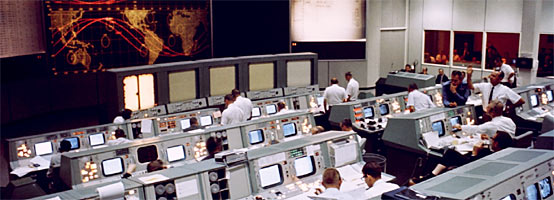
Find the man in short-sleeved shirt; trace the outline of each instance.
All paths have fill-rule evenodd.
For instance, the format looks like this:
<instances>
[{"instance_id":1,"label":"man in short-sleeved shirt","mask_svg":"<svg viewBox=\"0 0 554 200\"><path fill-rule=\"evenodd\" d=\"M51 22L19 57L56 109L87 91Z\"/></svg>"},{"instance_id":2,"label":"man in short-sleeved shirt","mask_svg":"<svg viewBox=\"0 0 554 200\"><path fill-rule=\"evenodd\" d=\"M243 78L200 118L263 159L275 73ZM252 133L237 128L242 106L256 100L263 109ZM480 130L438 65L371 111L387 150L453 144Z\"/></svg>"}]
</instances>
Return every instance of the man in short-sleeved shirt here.
<instances>
[{"instance_id":1,"label":"man in short-sleeved shirt","mask_svg":"<svg viewBox=\"0 0 554 200\"><path fill-rule=\"evenodd\" d=\"M493 100L499 100L505 107L508 100L517 107L517 106L521 105L526 102L515 92L511 89L504 85L500 84L500 82L504 77L504 73L501 71L495 71L489 75L490 83L480 83L474 84L468 83L470 88L477 92L482 92L482 105L483 109L487 108L488 103Z\"/></svg>"},{"instance_id":2,"label":"man in short-sleeved shirt","mask_svg":"<svg viewBox=\"0 0 554 200\"><path fill-rule=\"evenodd\" d=\"M240 108L243 113L243 121L244 121L248 120L251 116L251 112L253 108L253 105L250 99L243 97L240 95L240 91L237 89L233 89L232 92L232 94L235 99L234 103L236 106Z\"/></svg>"},{"instance_id":3,"label":"man in short-sleeved shirt","mask_svg":"<svg viewBox=\"0 0 554 200\"><path fill-rule=\"evenodd\" d=\"M339 86L337 78L332 78L331 81L331 86L327 87L324 93L324 106L326 109L327 105L332 106L340 103L347 99L347 95L345 89Z\"/></svg>"},{"instance_id":4,"label":"man in short-sleeved shirt","mask_svg":"<svg viewBox=\"0 0 554 200\"><path fill-rule=\"evenodd\" d=\"M347 100L350 101L356 101L359 93L359 84L353 77L350 71L345 74L345 78L348 82L346 90L347 96L348 94Z\"/></svg>"},{"instance_id":5,"label":"man in short-sleeved shirt","mask_svg":"<svg viewBox=\"0 0 554 200\"><path fill-rule=\"evenodd\" d=\"M498 65L500 65L499 67L499 71L501 71L504 73L504 77L501 82L504 84L511 85L513 84L514 80L515 72L510 65L505 64L502 62L501 61L497 61Z\"/></svg>"},{"instance_id":6,"label":"man in short-sleeved shirt","mask_svg":"<svg viewBox=\"0 0 554 200\"><path fill-rule=\"evenodd\" d=\"M435 107L435 105L432 101L429 96L419 91L417 85L413 83L409 85L408 90L409 93L408 98L407 107L409 108L410 112L423 110L426 109Z\"/></svg>"},{"instance_id":7,"label":"man in short-sleeved shirt","mask_svg":"<svg viewBox=\"0 0 554 200\"><path fill-rule=\"evenodd\" d=\"M239 123L245 121L244 119L244 115L242 111L238 106L234 104L234 98L232 94L229 94L225 96L225 103L227 108L223 111L222 115L221 124L225 125L230 124L234 124Z\"/></svg>"}]
</instances>

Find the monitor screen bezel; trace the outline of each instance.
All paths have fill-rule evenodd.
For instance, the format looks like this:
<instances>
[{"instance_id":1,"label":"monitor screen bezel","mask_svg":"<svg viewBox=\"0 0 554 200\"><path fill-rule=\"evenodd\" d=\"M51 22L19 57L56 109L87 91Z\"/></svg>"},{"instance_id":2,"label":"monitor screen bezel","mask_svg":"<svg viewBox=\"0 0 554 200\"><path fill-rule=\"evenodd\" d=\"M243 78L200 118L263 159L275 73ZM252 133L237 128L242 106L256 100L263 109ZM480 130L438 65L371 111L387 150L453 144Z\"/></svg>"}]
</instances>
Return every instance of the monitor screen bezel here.
<instances>
[{"instance_id":1,"label":"monitor screen bezel","mask_svg":"<svg viewBox=\"0 0 554 200\"><path fill-rule=\"evenodd\" d=\"M90 147L91 145L92 147L106 144L106 140L105 136L103 132L98 133L90 134L88 137ZM103 143L99 144L94 144L93 146L91 138L92 136L96 136L97 135L102 135Z\"/></svg>"},{"instance_id":2,"label":"monitor screen bezel","mask_svg":"<svg viewBox=\"0 0 554 200\"><path fill-rule=\"evenodd\" d=\"M252 108L252 114L251 116L252 118L256 117L260 117L262 114L261 108L259 107L256 107ZM254 115L254 110L257 110L258 111L258 115Z\"/></svg>"},{"instance_id":3,"label":"monitor screen bezel","mask_svg":"<svg viewBox=\"0 0 554 200\"><path fill-rule=\"evenodd\" d=\"M147 145L138 147L136 148L137 156L137 162L141 164L146 163L150 163L148 162L154 161L158 159L159 159L159 152L158 154L159 149L157 145L153 144L149 145ZM156 158L155 158L151 160L146 160L145 162L141 162L144 161L140 159L141 157L139 156L143 153L139 152L140 150L148 147L149 148L153 147L151 146L155 147Z\"/></svg>"},{"instance_id":4,"label":"monitor screen bezel","mask_svg":"<svg viewBox=\"0 0 554 200\"><path fill-rule=\"evenodd\" d=\"M436 123L440 123L441 125L442 131L442 135L439 131L438 134L438 136L441 137L446 135L445 127L444 125L444 121L442 120L437 120L439 121L435 121L431 123L431 128L434 132L436 130L433 130L433 125Z\"/></svg>"},{"instance_id":5,"label":"monitor screen bezel","mask_svg":"<svg viewBox=\"0 0 554 200\"><path fill-rule=\"evenodd\" d=\"M380 115L383 116L390 114L390 111L389 104L387 103L383 104L380 104L379 107ZM380 109L384 106L386 107L386 111L388 111L384 114L382 113L382 109Z\"/></svg>"},{"instance_id":6,"label":"monitor screen bezel","mask_svg":"<svg viewBox=\"0 0 554 200\"><path fill-rule=\"evenodd\" d=\"M256 130L252 130L248 132L248 135L249 143L252 145L263 143L265 140L264 133L262 129L254 129ZM255 132L261 135L261 141L253 143L252 143L250 134L252 133Z\"/></svg>"},{"instance_id":7,"label":"monitor screen bezel","mask_svg":"<svg viewBox=\"0 0 554 200\"><path fill-rule=\"evenodd\" d=\"M208 126L213 125L214 121L212 116L208 115L204 115L206 116L200 116L199 120L200 122L200 126ZM206 124L208 125L202 123L203 120L201 120L205 117L209 117L210 119L210 124Z\"/></svg>"},{"instance_id":8,"label":"monitor screen bezel","mask_svg":"<svg viewBox=\"0 0 554 200\"><path fill-rule=\"evenodd\" d=\"M461 116L456 116L449 118L449 121L451 125L453 133L454 132L462 131L459 129L454 128L451 120L455 118L456 118L459 123L459 125L463 125Z\"/></svg>"},{"instance_id":9,"label":"monitor screen bezel","mask_svg":"<svg viewBox=\"0 0 554 200\"><path fill-rule=\"evenodd\" d=\"M297 131L296 123L292 122L288 123L282 125L283 127L283 136L285 137L289 137L294 136L298 134L298 129ZM285 128L284 127L290 124L291 124L292 124L294 128L294 134L287 135L285 131Z\"/></svg>"},{"instance_id":10,"label":"monitor screen bezel","mask_svg":"<svg viewBox=\"0 0 554 200\"><path fill-rule=\"evenodd\" d=\"M275 104L268 104L266 105L265 106L265 110L267 114L268 115L272 115L277 113L278 112L277 109L277 105ZM269 107L275 108L274 109L275 112L271 112L271 114L268 110Z\"/></svg>"},{"instance_id":11,"label":"monitor screen bezel","mask_svg":"<svg viewBox=\"0 0 554 200\"><path fill-rule=\"evenodd\" d=\"M50 141L47 141L43 142L39 142L34 144L35 155L38 156L50 155L54 153L54 147L52 142ZM51 149L50 153L40 154L41 155L37 154L37 150L36 145L38 144L42 144L45 143L50 143L50 149Z\"/></svg>"},{"instance_id":12,"label":"monitor screen bezel","mask_svg":"<svg viewBox=\"0 0 554 200\"><path fill-rule=\"evenodd\" d=\"M69 139L76 139L77 141L77 147L75 148L73 148L73 145L70 150L72 150L79 149L80 147L80 139L77 137L69 137L67 138L62 139L64 140L68 140L69 142ZM71 144L71 141L70 142Z\"/></svg>"},{"instance_id":13,"label":"monitor screen bezel","mask_svg":"<svg viewBox=\"0 0 554 200\"><path fill-rule=\"evenodd\" d=\"M282 170L282 166L279 164L274 164L272 165L271 165L260 168L260 170L267 168L274 167L272 166L276 166L278 167L280 180L279 182L269 185L263 186L261 184L261 174L259 178L260 182L260 186L264 189L265 189L277 186L283 184L284 180Z\"/></svg>"},{"instance_id":14,"label":"monitor screen bezel","mask_svg":"<svg viewBox=\"0 0 554 200\"><path fill-rule=\"evenodd\" d=\"M537 184L538 184L538 188L540 195L543 199L545 199L549 197L554 193L551 180L550 177L551 176L549 176L545 178L540 180ZM542 191L540 187L542 185L539 183L545 180L547 180L547 184L550 188L550 193L545 196L544 197Z\"/></svg>"},{"instance_id":15,"label":"monitor screen bezel","mask_svg":"<svg viewBox=\"0 0 554 200\"><path fill-rule=\"evenodd\" d=\"M105 176L106 177L115 175L123 173L125 171L125 167L124 163L123 158L119 157L115 157L115 158L106 159L101 162L102 172L103 176ZM121 172L111 174L107 175L104 169L104 162L111 160L115 160L113 159L119 159L121 164L122 168Z\"/></svg>"},{"instance_id":16,"label":"monitor screen bezel","mask_svg":"<svg viewBox=\"0 0 554 200\"><path fill-rule=\"evenodd\" d=\"M550 102L554 102L554 91L552 90L547 90L546 93L547 97L547 101ZM549 95L550 93L550 97Z\"/></svg>"},{"instance_id":17,"label":"monitor screen bezel","mask_svg":"<svg viewBox=\"0 0 554 200\"><path fill-rule=\"evenodd\" d=\"M177 162L180 161L185 160L187 156L186 155L186 150L184 146L185 145L177 145L169 147L166 150L166 156L168 160L169 163ZM173 148L177 148L175 147L180 147L182 148L184 157L176 160L170 160L168 150Z\"/></svg>"},{"instance_id":18,"label":"monitor screen bezel","mask_svg":"<svg viewBox=\"0 0 554 200\"><path fill-rule=\"evenodd\" d=\"M534 94L530 95L530 104L532 108L537 107L540 105L539 96L537 94ZM531 104L533 103L533 99L537 100L536 101L536 105Z\"/></svg>"},{"instance_id":19,"label":"monitor screen bezel","mask_svg":"<svg viewBox=\"0 0 554 200\"><path fill-rule=\"evenodd\" d=\"M364 115L364 118L373 119L375 115L374 108L370 106L371 107L367 107L363 108L363 111L362 111ZM370 109L371 111L371 115L370 117L366 116L366 110L367 110Z\"/></svg>"},{"instance_id":20,"label":"monitor screen bezel","mask_svg":"<svg viewBox=\"0 0 554 200\"><path fill-rule=\"evenodd\" d=\"M537 195L535 199L540 200L541 194L539 189L541 188L538 187L538 183L534 183L530 185L529 184L526 188L525 186L525 198L527 198L528 192L527 192L529 187L531 187L531 186L535 188L536 192Z\"/></svg>"},{"instance_id":21,"label":"monitor screen bezel","mask_svg":"<svg viewBox=\"0 0 554 200\"><path fill-rule=\"evenodd\" d=\"M313 156L304 156L302 157L296 158L295 161L299 159L300 159L304 158L309 157L309 158L311 161L313 171L309 173L302 175L300 175L300 176L296 174L296 165L294 166L295 168L295 174L297 178L301 178L309 176L314 175L317 171L315 163L315 160Z\"/></svg>"}]
</instances>

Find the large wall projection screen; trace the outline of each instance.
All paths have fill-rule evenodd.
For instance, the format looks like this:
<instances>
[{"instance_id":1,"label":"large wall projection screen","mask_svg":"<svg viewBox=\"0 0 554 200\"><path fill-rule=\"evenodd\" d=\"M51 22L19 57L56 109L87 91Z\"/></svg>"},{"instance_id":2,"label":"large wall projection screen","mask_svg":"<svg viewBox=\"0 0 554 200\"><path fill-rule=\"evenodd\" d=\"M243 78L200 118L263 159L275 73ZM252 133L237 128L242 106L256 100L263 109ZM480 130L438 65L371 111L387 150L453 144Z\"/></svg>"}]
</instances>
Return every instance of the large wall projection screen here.
<instances>
[{"instance_id":1,"label":"large wall projection screen","mask_svg":"<svg viewBox=\"0 0 554 200\"><path fill-rule=\"evenodd\" d=\"M291 40L298 42L310 42L353 41L365 41L365 0L291 0Z\"/></svg>"}]
</instances>

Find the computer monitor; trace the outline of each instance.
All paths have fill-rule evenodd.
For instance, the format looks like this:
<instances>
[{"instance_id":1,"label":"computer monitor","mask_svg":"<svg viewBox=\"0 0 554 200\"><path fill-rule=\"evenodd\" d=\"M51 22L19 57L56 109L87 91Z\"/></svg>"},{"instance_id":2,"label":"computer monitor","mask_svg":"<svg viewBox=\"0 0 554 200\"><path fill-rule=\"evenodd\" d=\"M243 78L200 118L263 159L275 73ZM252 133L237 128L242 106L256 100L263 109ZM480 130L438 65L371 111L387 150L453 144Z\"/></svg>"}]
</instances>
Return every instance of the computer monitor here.
<instances>
[{"instance_id":1,"label":"computer monitor","mask_svg":"<svg viewBox=\"0 0 554 200\"><path fill-rule=\"evenodd\" d=\"M303 157L302 157L295 159L294 164L296 175L297 178L301 178L312 175L316 173L314 160L313 156L305 156Z\"/></svg>"},{"instance_id":2,"label":"computer monitor","mask_svg":"<svg viewBox=\"0 0 554 200\"><path fill-rule=\"evenodd\" d=\"M270 115L277 113L277 106L274 104L270 104L265 106L266 110L266 112L269 116Z\"/></svg>"},{"instance_id":3,"label":"computer monitor","mask_svg":"<svg viewBox=\"0 0 554 200\"><path fill-rule=\"evenodd\" d=\"M158 159L158 154L156 145L151 145L147 146L139 147L137 150L138 159L139 163L147 163Z\"/></svg>"},{"instance_id":4,"label":"computer monitor","mask_svg":"<svg viewBox=\"0 0 554 200\"><path fill-rule=\"evenodd\" d=\"M183 160L186 158L185 153L185 149L183 145L179 145L171 147L170 147L166 149L167 157L169 162L174 162L178 161Z\"/></svg>"},{"instance_id":5,"label":"computer monitor","mask_svg":"<svg viewBox=\"0 0 554 200\"><path fill-rule=\"evenodd\" d=\"M443 121L436 121L432 123L432 130L438 132L439 137L446 135L445 134L444 125Z\"/></svg>"},{"instance_id":6,"label":"computer monitor","mask_svg":"<svg viewBox=\"0 0 554 200\"><path fill-rule=\"evenodd\" d=\"M293 122L285 124L281 127L283 128L284 137L288 137L293 136L297 134L296 124Z\"/></svg>"},{"instance_id":7,"label":"computer monitor","mask_svg":"<svg viewBox=\"0 0 554 200\"><path fill-rule=\"evenodd\" d=\"M455 132L460 131L460 129L454 128L454 125L462 125L462 121L460 116L457 116L450 118L450 122L452 127L453 127L452 131Z\"/></svg>"},{"instance_id":8,"label":"computer monitor","mask_svg":"<svg viewBox=\"0 0 554 200\"><path fill-rule=\"evenodd\" d=\"M109 176L113 175L120 174L124 171L124 163L122 158L120 157L115 157L117 158L113 158L105 160L104 160L101 162L102 172L104 176Z\"/></svg>"},{"instance_id":9,"label":"computer monitor","mask_svg":"<svg viewBox=\"0 0 554 200\"><path fill-rule=\"evenodd\" d=\"M388 115L389 113L389 109L388 104L383 104L379 105L380 110L380 114L383 116L384 115Z\"/></svg>"},{"instance_id":10,"label":"computer monitor","mask_svg":"<svg viewBox=\"0 0 554 200\"><path fill-rule=\"evenodd\" d=\"M249 139L250 144L255 145L253 144L258 144L264 142L263 130L259 129L255 129L257 130L253 130L248 133Z\"/></svg>"},{"instance_id":11,"label":"computer monitor","mask_svg":"<svg viewBox=\"0 0 554 200\"><path fill-rule=\"evenodd\" d=\"M51 142L50 141L46 142L37 143L34 145L35 149L35 154L38 156L52 154L53 152L53 147Z\"/></svg>"},{"instance_id":12,"label":"computer monitor","mask_svg":"<svg viewBox=\"0 0 554 200\"><path fill-rule=\"evenodd\" d=\"M184 119L180 121L181 129L183 130L189 128L191 126L190 121L190 119Z\"/></svg>"},{"instance_id":13,"label":"computer monitor","mask_svg":"<svg viewBox=\"0 0 554 200\"><path fill-rule=\"evenodd\" d=\"M547 91L546 91L548 102L552 102L554 101L554 97L553 90L549 90Z\"/></svg>"},{"instance_id":14,"label":"computer monitor","mask_svg":"<svg viewBox=\"0 0 554 200\"><path fill-rule=\"evenodd\" d=\"M265 189L279 185L283 183L282 167L278 164L274 164L276 165L267 166L260 169L259 172L260 183L261 187Z\"/></svg>"},{"instance_id":15,"label":"computer monitor","mask_svg":"<svg viewBox=\"0 0 554 200\"><path fill-rule=\"evenodd\" d=\"M499 200L516 200L517 199L515 195L513 194L509 194L511 195L508 195L504 197L501 199Z\"/></svg>"},{"instance_id":16,"label":"computer monitor","mask_svg":"<svg viewBox=\"0 0 554 200\"><path fill-rule=\"evenodd\" d=\"M71 150L78 149L80 148L80 144L79 139L78 137L69 137L71 138L66 138L63 140L69 141L71 145Z\"/></svg>"},{"instance_id":17,"label":"computer monitor","mask_svg":"<svg viewBox=\"0 0 554 200\"><path fill-rule=\"evenodd\" d=\"M367 118L373 118L374 116L374 112L373 107L367 107L363 109L364 117Z\"/></svg>"},{"instance_id":18,"label":"computer monitor","mask_svg":"<svg viewBox=\"0 0 554 200\"><path fill-rule=\"evenodd\" d=\"M105 144L105 142L104 133L100 132L102 133L96 133L89 135L89 142L90 146L96 146Z\"/></svg>"},{"instance_id":19,"label":"computer monitor","mask_svg":"<svg viewBox=\"0 0 554 200\"><path fill-rule=\"evenodd\" d=\"M526 187L526 194L527 200L540 200L538 188L537 190L537 184L533 184Z\"/></svg>"},{"instance_id":20,"label":"computer monitor","mask_svg":"<svg viewBox=\"0 0 554 200\"><path fill-rule=\"evenodd\" d=\"M549 197L553 194L551 181L550 178L551 177L547 177L538 182L540 194L541 194L542 199L545 199Z\"/></svg>"},{"instance_id":21,"label":"computer monitor","mask_svg":"<svg viewBox=\"0 0 554 200\"><path fill-rule=\"evenodd\" d=\"M252 110L251 116L254 118L254 117L258 117L261 116L261 108L259 107L254 107Z\"/></svg>"},{"instance_id":22,"label":"computer monitor","mask_svg":"<svg viewBox=\"0 0 554 200\"><path fill-rule=\"evenodd\" d=\"M530 96L530 100L532 108L533 107L537 107L538 105L538 95L536 94L534 94Z\"/></svg>"},{"instance_id":23,"label":"computer monitor","mask_svg":"<svg viewBox=\"0 0 554 200\"><path fill-rule=\"evenodd\" d=\"M209 115L207 116L201 116L200 119L200 125L203 126L209 126L213 124L213 120L211 115L210 117Z\"/></svg>"}]
</instances>

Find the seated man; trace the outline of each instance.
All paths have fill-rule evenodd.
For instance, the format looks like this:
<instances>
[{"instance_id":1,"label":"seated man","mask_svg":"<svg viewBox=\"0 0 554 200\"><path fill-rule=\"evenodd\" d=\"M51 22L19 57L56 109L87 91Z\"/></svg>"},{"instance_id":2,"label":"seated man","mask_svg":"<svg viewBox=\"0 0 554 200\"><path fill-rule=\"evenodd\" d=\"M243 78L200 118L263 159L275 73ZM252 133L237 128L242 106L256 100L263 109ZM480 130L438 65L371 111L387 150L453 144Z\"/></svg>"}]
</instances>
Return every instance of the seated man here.
<instances>
[{"instance_id":1,"label":"seated man","mask_svg":"<svg viewBox=\"0 0 554 200\"><path fill-rule=\"evenodd\" d=\"M222 149L223 149L221 140L217 139L213 137L210 137L206 142L206 147L209 155L202 159L202 161L205 160L211 159L215 157L215 153L216 154L222 151Z\"/></svg>"},{"instance_id":2,"label":"seated man","mask_svg":"<svg viewBox=\"0 0 554 200\"><path fill-rule=\"evenodd\" d=\"M151 161L147 166L147 171L148 173L160 170L166 169L167 167L165 166L163 161L158 159L158 160Z\"/></svg>"},{"instance_id":3,"label":"seated man","mask_svg":"<svg viewBox=\"0 0 554 200\"><path fill-rule=\"evenodd\" d=\"M490 147L482 142L480 142L474 145L471 155L463 155L456 151L452 149L448 149L445 153L442 158L432 172L429 174L418 178L412 179L412 183L418 183L438 175L448 168L457 167L461 166L484 157L493 153L512 146L513 140L511 136L507 133L502 131L498 131L490 140Z\"/></svg>"},{"instance_id":4,"label":"seated man","mask_svg":"<svg viewBox=\"0 0 554 200\"><path fill-rule=\"evenodd\" d=\"M318 195L318 197L330 198L340 200L350 200L354 199L351 195L344 193L340 191L339 190L342 183L342 179L340 175L339 171L334 168L327 168L323 173L322 181L322 185L325 187L325 191ZM316 190L316 194L320 193Z\"/></svg>"},{"instance_id":5,"label":"seated man","mask_svg":"<svg viewBox=\"0 0 554 200\"><path fill-rule=\"evenodd\" d=\"M491 137L498 131L502 131L508 133L513 138L515 138L516 124L509 118L502 116L503 110L504 105L498 100L491 100L486 109L488 112L484 114L491 116L489 117L493 120L487 122L480 125L460 125L458 124L453 126L453 128L461 129L464 132L471 134L485 134Z\"/></svg>"},{"instance_id":6,"label":"seated man","mask_svg":"<svg viewBox=\"0 0 554 200\"><path fill-rule=\"evenodd\" d=\"M108 146L113 146L121 144L123 144L131 142L131 141L126 138L126 136L125 132L121 129L117 129L116 131L115 129L115 135L116 139L114 140L109 140L107 143Z\"/></svg>"},{"instance_id":7,"label":"seated man","mask_svg":"<svg viewBox=\"0 0 554 200\"><path fill-rule=\"evenodd\" d=\"M386 182L385 181L381 179L381 176L382 170L380 166L373 162L367 162L362 169L363 178L369 189L365 191L364 196L366 197L363 199L369 199L380 195L383 193L397 189L399 186L395 184Z\"/></svg>"},{"instance_id":8,"label":"seated man","mask_svg":"<svg viewBox=\"0 0 554 200\"><path fill-rule=\"evenodd\" d=\"M279 101L277 104L278 113L276 114L279 115L288 113L292 112L289 109L288 110L286 105L283 101Z\"/></svg>"},{"instance_id":9,"label":"seated man","mask_svg":"<svg viewBox=\"0 0 554 200\"><path fill-rule=\"evenodd\" d=\"M63 140L60 142L59 153L60 154L56 154L51 157L50 164L49 168L46 174L46 176L49 180L49 184L48 186L51 191L51 192L55 192L62 191L66 189L69 189L64 185L59 176L59 167L55 167L60 165L61 163L61 156L65 153L70 151L71 149L71 142L67 140Z\"/></svg>"},{"instance_id":10,"label":"seated man","mask_svg":"<svg viewBox=\"0 0 554 200\"><path fill-rule=\"evenodd\" d=\"M411 112L422 110L430 108L436 107L429 96L423 93L418 90L418 86L414 83L413 83L409 85L408 90L408 99L407 106Z\"/></svg>"},{"instance_id":11,"label":"seated man","mask_svg":"<svg viewBox=\"0 0 554 200\"><path fill-rule=\"evenodd\" d=\"M442 93L443 103L445 107L454 107L458 106L465 105L468 98L471 94L467 84L463 83L463 79L461 71L453 71L451 76L451 80L446 82L442 86ZM472 70L468 70L468 76L471 77Z\"/></svg>"},{"instance_id":12,"label":"seated man","mask_svg":"<svg viewBox=\"0 0 554 200\"><path fill-rule=\"evenodd\" d=\"M202 128L201 127L198 122L198 119L195 117L194 117L190 119L190 127L187 128L182 131L185 132L186 132L198 129Z\"/></svg>"}]
</instances>

